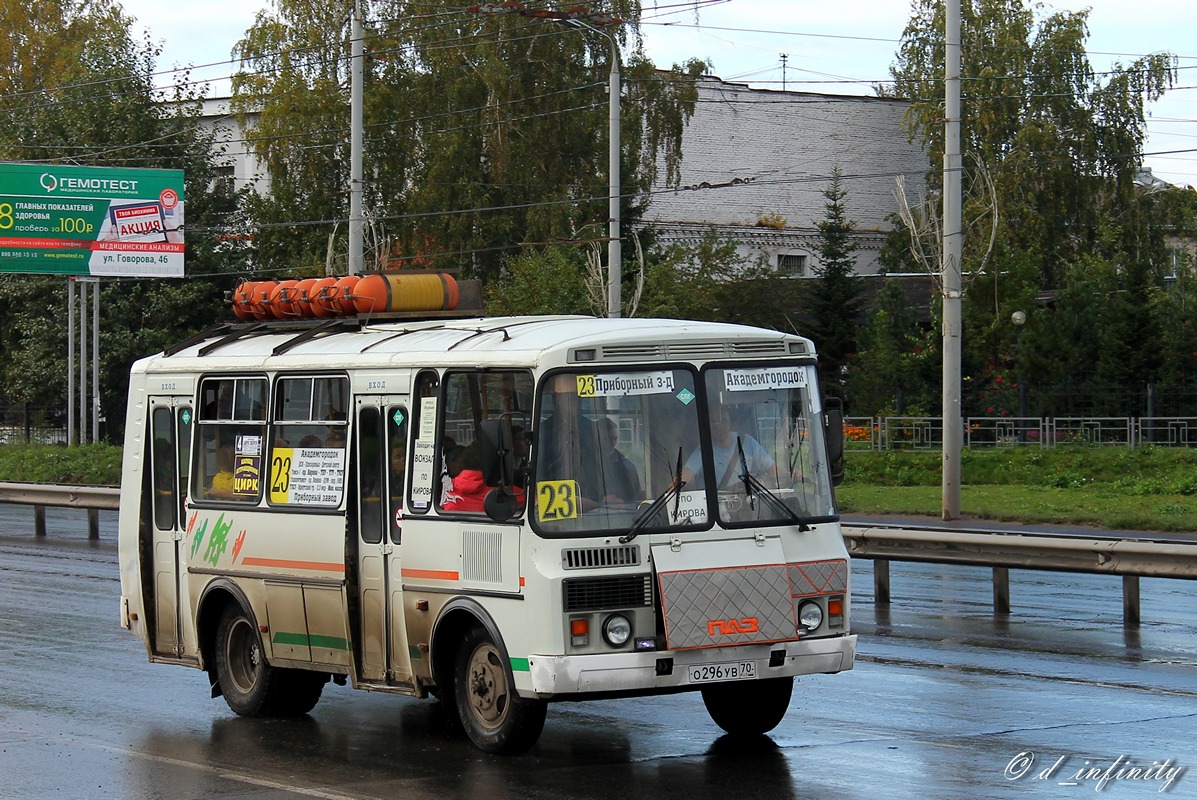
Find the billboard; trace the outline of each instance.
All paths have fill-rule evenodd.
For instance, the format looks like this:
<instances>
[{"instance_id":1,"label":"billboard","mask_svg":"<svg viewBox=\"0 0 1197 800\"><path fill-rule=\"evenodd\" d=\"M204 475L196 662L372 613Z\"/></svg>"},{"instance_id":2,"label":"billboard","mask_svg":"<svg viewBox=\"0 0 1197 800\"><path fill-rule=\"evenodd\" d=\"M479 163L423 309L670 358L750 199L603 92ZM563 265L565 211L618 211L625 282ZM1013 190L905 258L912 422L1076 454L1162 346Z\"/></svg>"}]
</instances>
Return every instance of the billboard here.
<instances>
[{"instance_id":1,"label":"billboard","mask_svg":"<svg viewBox=\"0 0 1197 800\"><path fill-rule=\"evenodd\" d=\"M154 277L182 277L184 273L184 176L181 170L88 167L4 162L0 164L0 273L45 273L71 275Z\"/></svg>"}]
</instances>

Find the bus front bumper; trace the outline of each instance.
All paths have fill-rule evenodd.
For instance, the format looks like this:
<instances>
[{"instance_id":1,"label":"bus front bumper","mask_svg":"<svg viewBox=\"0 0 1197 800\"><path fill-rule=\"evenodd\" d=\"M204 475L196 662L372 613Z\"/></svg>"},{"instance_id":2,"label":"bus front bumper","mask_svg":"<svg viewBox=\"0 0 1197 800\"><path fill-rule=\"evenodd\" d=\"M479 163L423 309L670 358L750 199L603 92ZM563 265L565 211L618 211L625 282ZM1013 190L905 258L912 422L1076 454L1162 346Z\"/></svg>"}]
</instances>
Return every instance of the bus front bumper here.
<instances>
[{"instance_id":1,"label":"bus front bumper","mask_svg":"<svg viewBox=\"0 0 1197 800\"><path fill-rule=\"evenodd\" d=\"M781 643L676 651L630 652L573 656L549 656L533 655L528 658L532 693L542 697L583 694L700 689L710 681L794 676L838 672L851 669L855 659L856 635L846 635ZM748 673L745 663L752 663L752 672ZM785 655L773 655L780 650Z\"/></svg>"}]
</instances>

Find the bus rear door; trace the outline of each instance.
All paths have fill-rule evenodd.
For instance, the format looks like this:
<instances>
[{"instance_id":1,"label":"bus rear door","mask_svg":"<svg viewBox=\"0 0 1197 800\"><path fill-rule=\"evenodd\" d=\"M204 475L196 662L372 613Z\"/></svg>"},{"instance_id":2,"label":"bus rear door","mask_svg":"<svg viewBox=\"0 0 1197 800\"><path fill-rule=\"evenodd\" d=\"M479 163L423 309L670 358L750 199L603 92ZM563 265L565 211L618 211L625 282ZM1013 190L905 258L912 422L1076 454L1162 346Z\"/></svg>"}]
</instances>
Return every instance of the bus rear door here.
<instances>
[{"instance_id":1,"label":"bus rear door","mask_svg":"<svg viewBox=\"0 0 1197 800\"><path fill-rule=\"evenodd\" d=\"M193 411L189 398L166 396L152 396L149 401L150 413L152 524L150 555L153 587L153 649L156 654L180 658L183 653L183 621L186 617L180 603L185 596L182 585L185 568L182 558L182 542L186 526L185 505Z\"/></svg>"},{"instance_id":2,"label":"bus rear door","mask_svg":"<svg viewBox=\"0 0 1197 800\"><path fill-rule=\"evenodd\" d=\"M355 401L357 417L357 521L356 540L357 606L360 610L357 631L359 669L362 680L400 686L410 684L414 690L405 626L402 597L399 547L402 535L404 486L408 441L408 408L405 396L358 396Z\"/></svg>"}]
</instances>

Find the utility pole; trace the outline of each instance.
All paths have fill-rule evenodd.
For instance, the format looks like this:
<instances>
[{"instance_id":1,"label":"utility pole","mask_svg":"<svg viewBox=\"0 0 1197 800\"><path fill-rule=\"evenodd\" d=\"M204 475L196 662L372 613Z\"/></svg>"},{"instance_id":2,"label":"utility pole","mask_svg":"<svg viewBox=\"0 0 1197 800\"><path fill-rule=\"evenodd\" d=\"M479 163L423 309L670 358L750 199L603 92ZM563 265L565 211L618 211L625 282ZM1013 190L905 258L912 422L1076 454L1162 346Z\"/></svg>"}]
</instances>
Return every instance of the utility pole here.
<instances>
[{"instance_id":1,"label":"utility pole","mask_svg":"<svg viewBox=\"0 0 1197 800\"><path fill-rule=\"evenodd\" d=\"M620 161L621 143L621 111L620 100L621 90L620 57L618 44L614 36L578 20L579 24L602 33L608 38L611 50L611 60L608 89L609 97L609 157L608 161L609 175L608 309L608 317L618 319L621 315L622 249L621 244L621 165Z\"/></svg>"},{"instance_id":2,"label":"utility pole","mask_svg":"<svg viewBox=\"0 0 1197 800\"><path fill-rule=\"evenodd\" d=\"M788 53L781 53L780 56L782 68L782 90L786 91L786 81L787 77L786 70L788 58Z\"/></svg>"},{"instance_id":3,"label":"utility pole","mask_svg":"<svg viewBox=\"0 0 1197 800\"><path fill-rule=\"evenodd\" d=\"M942 518L947 521L960 517L961 461L963 439L961 403L962 303L962 213L961 102L960 98L961 64L961 17L959 0L947 0L945 34L945 137L943 184L943 246L942 269L943 310L942 367L942 413L943 435L942 466Z\"/></svg>"},{"instance_id":4,"label":"utility pole","mask_svg":"<svg viewBox=\"0 0 1197 800\"><path fill-rule=\"evenodd\" d=\"M364 267L363 160L363 131L364 31L360 0L355 0L352 13L351 34L351 137L349 197L350 201L349 224L349 273L355 275L361 273Z\"/></svg>"}]
</instances>

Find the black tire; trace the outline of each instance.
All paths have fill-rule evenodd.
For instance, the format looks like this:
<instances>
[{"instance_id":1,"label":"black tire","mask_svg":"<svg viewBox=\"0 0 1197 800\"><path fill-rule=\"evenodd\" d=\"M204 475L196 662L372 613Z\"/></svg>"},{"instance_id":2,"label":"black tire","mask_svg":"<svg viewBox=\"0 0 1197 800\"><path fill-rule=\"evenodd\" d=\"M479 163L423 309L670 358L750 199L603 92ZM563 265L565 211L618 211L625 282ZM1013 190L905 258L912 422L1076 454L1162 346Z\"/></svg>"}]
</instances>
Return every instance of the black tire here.
<instances>
[{"instance_id":1,"label":"black tire","mask_svg":"<svg viewBox=\"0 0 1197 800\"><path fill-rule=\"evenodd\" d=\"M476 627L469 630L457 652L453 682L458 716L467 736L476 747L490 754L509 755L525 752L535 744L542 732L547 710L547 702L522 698L517 693L511 671L494 642L482 628Z\"/></svg>"},{"instance_id":2,"label":"black tire","mask_svg":"<svg viewBox=\"0 0 1197 800\"><path fill-rule=\"evenodd\" d=\"M784 717L789 705L793 688L793 677L780 677L755 681L720 683L702 689L703 700L709 715L718 726L732 736L754 736L766 733L775 728Z\"/></svg>"},{"instance_id":3,"label":"black tire","mask_svg":"<svg viewBox=\"0 0 1197 800\"><path fill-rule=\"evenodd\" d=\"M217 630L215 659L217 676L221 691L229 707L239 715L255 717L291 717L304 715L314 707L320 698L327 675L317 672L274 668L267 663L259 632L252 618L238 605L230 605L224 611Z\"/></svg>"}]
</instances>

